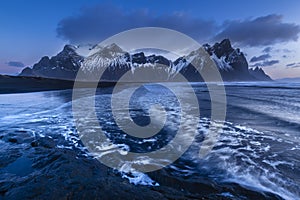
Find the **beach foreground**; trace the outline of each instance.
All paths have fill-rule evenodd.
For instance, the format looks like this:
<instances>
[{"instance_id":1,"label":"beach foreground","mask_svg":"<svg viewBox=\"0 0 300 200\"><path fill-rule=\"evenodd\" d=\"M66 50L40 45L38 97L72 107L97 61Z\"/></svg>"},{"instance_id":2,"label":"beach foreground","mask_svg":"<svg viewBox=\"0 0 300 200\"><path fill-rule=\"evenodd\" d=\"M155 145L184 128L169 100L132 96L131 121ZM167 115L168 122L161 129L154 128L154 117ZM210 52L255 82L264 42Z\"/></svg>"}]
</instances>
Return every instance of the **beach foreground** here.
<instances>
[{"instance_id":1,"label":"beach foreground","mask_svg":"<svg viewBox=\"0 0 300 200\"><path fill-rule=\"evenodd\" d=\"M201 114L199 119L200 127L193 143L183 156L172 164L160 170L148 173L143 173L136 171L129 172L111 169L102 164L90 154L79 139L72 115L72 90L65 90L16 94L0 94L1 111L0 142L2 146L0 157L0 199L22 199L26 198L45 199L81 199L85 198L116 199L293 199L299 198L300 152L299 132L300 124L299 84L290 84L269 82L259 83L226 83L227 103L227 117L217 142L211 152L205 158L199 158L199 150L210 121L210 100L207 88L204 83L192 83L193 87L198 98ZM156 149L167 143L175 132L168 127L176 127L178 112L172 94L158 84L144 84L132 99L133 105L132 115L135 121L142 124L147 122L149 113L145 112L146 105L156 102L164 103L174 117L168 125L159 134L147 139L138 139L127 136L121 131L111 119L111 112L109 106L111 88L100 88L95 99L97 115L99 122L106 131L109 139L122 148L136 152L142 152ZM108 153L116 151L103 144L103 152ZM184 88L179 83L177 89L184 92ZM88 127L92 131L94 127Z\"/></svg>"}]
</instances>

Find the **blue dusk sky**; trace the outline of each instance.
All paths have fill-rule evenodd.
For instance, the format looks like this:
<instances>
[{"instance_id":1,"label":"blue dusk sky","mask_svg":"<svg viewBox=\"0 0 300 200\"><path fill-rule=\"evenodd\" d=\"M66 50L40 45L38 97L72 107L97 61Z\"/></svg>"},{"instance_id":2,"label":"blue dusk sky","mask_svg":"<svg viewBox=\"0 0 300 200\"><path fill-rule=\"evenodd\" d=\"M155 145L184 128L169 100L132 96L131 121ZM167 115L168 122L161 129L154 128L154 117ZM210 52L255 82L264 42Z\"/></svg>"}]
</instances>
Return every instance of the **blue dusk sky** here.
<instances>
[{"instance_id":1,"label":"blue dusk sky","mask_svg":"<svg viewBox=\"0 0 300 200\"><path fill-rule=\"evenodd\" d=\"M59 0L44 1L36 0L1 0L0 5L0 74L16 74L26 66L31 66L45 55L52 56L58 53L65 44L85 44L90 43L95 44L119 32L138 27L151 26L170 28L184 33L195 39L201 44L218 42L225 38L229 38L235 48L240 48L246 55L250 66L261 66L272 78L295 77L300 77L300 1L296 0L247 0L243 1L239 0L224 1L218 0L203 1L181 0L165 1L149 0L145 1L139 0L124 1L120 0L109 1Z\"/></svg>"}]
</instances>

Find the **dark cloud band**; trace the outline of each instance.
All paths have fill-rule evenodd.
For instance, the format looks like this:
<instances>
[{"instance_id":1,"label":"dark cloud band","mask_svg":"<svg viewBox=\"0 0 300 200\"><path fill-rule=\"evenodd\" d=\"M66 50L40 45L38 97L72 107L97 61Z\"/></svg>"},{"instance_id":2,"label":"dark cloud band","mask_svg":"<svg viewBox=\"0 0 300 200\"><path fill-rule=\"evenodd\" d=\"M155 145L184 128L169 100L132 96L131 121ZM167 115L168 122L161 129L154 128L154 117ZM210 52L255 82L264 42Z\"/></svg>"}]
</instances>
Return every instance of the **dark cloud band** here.
<instances>
[{"instance_id":1,"label":"dark cloud band","mask_svg":"<svg viewBox=\"0 0 300 200\"><path fill-rule=\"evenodd\" d=\"M144 10L137 10L132 12L128 12L113 6L105 5L98 5L96 6L82 9L78 16L76 15L65 18L60 21L57 28L57 34L58 36L76 44L81 43L97 43L106 38L125 30L147 26L168 28L183 32L197 40L203 40L209 38L213 33L217 31L217 26L214 21L204 20L190 17L190 16L184 13L175 13L173 14L156 16Z\"/></svg>"},{"instance_id":2,"label":"dark cloud band","mask_svg":"<svg viewBox=\"0 0 300 200\"><path fill-rule=\"evenodd\" d=\"M299 68L300 66L300 62L296 63L295 62L293 63L287 64L286 67L289 68Z\"/></svg>"},{"instance_id":3,"label":"dark cloud band","mask_svg":"<svg viewBox=\"0 0 300 200\"><path fill-rule=\"evenodd\" d=\"M282 20L282 16L273 14L272 15L264 16L249 20L249 19L243 21L237 20L239 21L229 21L224 24L224 28L220 33L215 36L215 39L219 40L223 38L229 38L233 40L233 42L239 43L240 45L247 46L262 46L273 45L276 43L286 42L293 41L297 41L300 30L300 26L292 23L284 23ZM272 49L266 49L266 51L270 51Z\"/></svg>"},{"instance_id":4,"label":"dark cloud band","mask_svg":"<svg viewBox=\"0 0 300 200\"><path fill-rule=\"evenodd\" d=\"M22 68L26 66L21 62L17 61L10 61L6 63L8 66L14 67L18 67Z\"/></svg>"},{"instance_id":5,"label":"dark cloud band","mask_svg":"<svg viewBox=\"0 0 300 200\"><path fill-rule=\"evenodd\" d=\"M262 54L264 55L256 56L252 57L250 60L250 62L256 62L265 60L270 58L272 57L268 54Z\"/></svg>"},{"instance_id":6,"label":"dark cloud band","mask_svg":"<svg viewBox=\"0 0 300 200\"><path fill-rule=\"evenodd\" d=\"M279 60L268 60L260 62L259 62L252 65L252 67L267 67L272 66L279 63Z\"/></svg>"},{"instance_id":7,"label":"dark cloud band","mask_svg":"<svg viewBox=\"0 0 300 200\"><path fill-rule=\"evenodd\" d=\"M201 43L209 41L212 42L219 41L225 38L229 38L233 43L237 43L241 46L265 46L283 42L296 41L300 30L300 26L296 24L283 22L283 17L280 15L273 14L252 19L229 21L224 22L222 26L218 26L216 22L212 20L206 20L198 18L194 18L184 13L177 13L161 15L156 15L145 10L126 11L115 6L102 4L96 6L83 8L77 15L70 16L61 20L57 27L57 33L58 37L65 39L74 44L87 43L97 43L106 38L118 33L129 29L148 26L168 28L183 32L197 40ZM269 53L272 49L269 47L264 49L263 53Z\"/></svg>"}]
</instances>

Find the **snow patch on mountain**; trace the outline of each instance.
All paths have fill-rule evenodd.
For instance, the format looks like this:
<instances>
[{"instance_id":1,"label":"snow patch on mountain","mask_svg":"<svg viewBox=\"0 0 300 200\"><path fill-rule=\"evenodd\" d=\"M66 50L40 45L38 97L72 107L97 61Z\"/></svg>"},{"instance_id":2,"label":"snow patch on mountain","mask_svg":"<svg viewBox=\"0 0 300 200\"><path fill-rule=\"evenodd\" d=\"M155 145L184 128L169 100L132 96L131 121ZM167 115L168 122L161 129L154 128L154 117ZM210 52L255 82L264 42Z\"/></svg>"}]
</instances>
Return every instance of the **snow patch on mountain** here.
<instances>
[{"instance_id":1,"label":"snow patch on mountain","mask_svg":"<svg viewBox=\"0 0 300 200\"><path fill-rule=\"evenodd\" d=\"M228 63L230 62L226 62L226 58L227 57L223 56L219 58L213 53L211 57L216 64L217 66L220 70L224 70L227 71L232 70L232 66Z\"/></svg>"}]
</instances>

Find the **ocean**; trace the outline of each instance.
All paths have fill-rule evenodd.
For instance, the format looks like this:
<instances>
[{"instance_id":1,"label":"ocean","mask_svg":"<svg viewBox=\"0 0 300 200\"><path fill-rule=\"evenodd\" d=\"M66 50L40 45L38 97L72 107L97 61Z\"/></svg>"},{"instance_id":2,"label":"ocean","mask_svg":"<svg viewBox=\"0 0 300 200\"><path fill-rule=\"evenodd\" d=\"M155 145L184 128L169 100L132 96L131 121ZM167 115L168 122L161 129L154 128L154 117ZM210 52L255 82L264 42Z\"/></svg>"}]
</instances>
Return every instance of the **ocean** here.
<instances>
[{"instance_id":1,"label":"ocean","mask_svg":"<svg viewBox=\"0 0 300 200\"><path fill-rule=\"evenodd\" d=\"M212 121L210 120L211 110L210 94L205 83L191 83L199 103L200 113L195 137L187 150L177 159L171 162L167 160L155 159L145 156L145 153L158 150L172 141L176 135L180 121L189 121L188 113L181 113L181 105L172 92L158 83L145 84L133 93L129 103L130 111L119 108L117 112L120 121L129 119L140 126L165 121L163 128L155 135L145 138L139 138L126 134L119 125L113 115L111 106L112 88L99 88L94 99L96 115L107 141L97 145L97 153L91 152L87 145L95 141L81 141L82 133L78 133L72 111L72 90L63 90L42 92L7 94L0 94L0 199L44 198L51 196L59 198L77 198L86 197L107 199L123 195L122 199L143 198L143 194L137 194L135 190L144 192L145 197L155 197L170 199L254 199L285 199L289 200L300 199L300 83L266 82L229 82L224 84L226 93L226 118L211 151L203 157L199 156L208 128ZM163 162L171 163L156 171L146 173L136 170L134 166L148 164L159 167ZM127 151L142 155L137 160L125 161L115 160L114 153L125 155ZM162 105L168 116L164 119L160 112L151 115L151 105ZM102 156L118 162L118 168L112 169L101 163ZM130 94L125 87L119 94L119 103ZM92 125L85 128L88 133L98 134L98 128ZM186 88L179 83L173 83L174 88L184 94ZM85 115L80 117L87 125L91 116ZM182 143L190 139L190 134L183 133ZM192 104L189 110L198 109ZM84 95L85 90L81 89Z\"/></svg>"}]
</instances>

